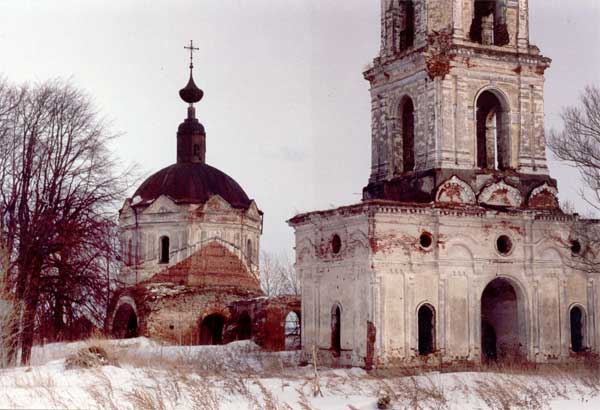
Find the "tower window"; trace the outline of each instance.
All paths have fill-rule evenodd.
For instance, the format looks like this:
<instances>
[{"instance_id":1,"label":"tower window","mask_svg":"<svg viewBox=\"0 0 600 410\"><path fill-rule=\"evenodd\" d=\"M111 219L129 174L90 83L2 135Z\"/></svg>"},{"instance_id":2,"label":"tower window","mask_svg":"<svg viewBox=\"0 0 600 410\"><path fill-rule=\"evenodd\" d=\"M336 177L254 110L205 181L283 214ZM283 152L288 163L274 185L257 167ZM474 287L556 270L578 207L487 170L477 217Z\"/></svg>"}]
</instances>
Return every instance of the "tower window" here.
<instances>
[{"instance_id":1,"label":"tower window","mask_svg":"<svg viewBox=\"0 0 600 410\"><path fill-rule=\"evenodd\" d=\"M504 108L499 98L492 91L484 91L477 99L476 129L477 139L477 163L478 167L492 169L505 170L510 168L510 153L511 149L510 144L509 130L510 126L508 112Z\"/></svg>"},{"instance_id":2,"label":"tower window","mask_svg":"<svg viewBox=\"0 0 600 410\"><path fill-rule=\"evenodd\" d=\"M406 50L413 46L414 42L415 28L415 19L414 4L413 0L406 0L398 2L394 1L390 3L388 9L386 10L383 24L384 46L388 53L392 54Z\"/></svg>"},{"instance_id":3,"label":"tower window","mask_svg":"<svg viewBox=\"0 0 600 410\"><path fill-rule=\"evenodd\" d=\"M170 257L170 241L168 236L162 236L160 240L160 263L169 263Z\"/></svg>"},{"instance_id":4,"label":"tower window","mask_svg":"<svg viewBox=\"0 0 600 410\"><path fill-rule=\"evenodd\" d=\"M509 35L506 22L506 0L474 0L474 13L470 31L470 37L472 41L487 45L493 45L502 46L509 43Z\"/></svg>"},{"instance_id":5,"label":"tower window","mask_svg":"<svg viewBox=\"0 0 600 410\"><path fill-rule=\"evenodd\" d=\"M403 149L403 171L408 172L413 171L415 166L414 143L414 106L411 99L409 97L402 106L402 137Z\"/></svg>"},{"instance_id":6,"label":"tower window","mask_svg":"<svg viewBox=\"0 0 600 410\"><path fill-rule=\"evenodd\" d=\"M400 50L402 51L407 49L413 46L414 40L414 34L415 30L414 23L414 4L412 0L401 2L401 7L403 8L401 11L404 18L404 23L400 32Z\"/></svg>"}]
</instances>

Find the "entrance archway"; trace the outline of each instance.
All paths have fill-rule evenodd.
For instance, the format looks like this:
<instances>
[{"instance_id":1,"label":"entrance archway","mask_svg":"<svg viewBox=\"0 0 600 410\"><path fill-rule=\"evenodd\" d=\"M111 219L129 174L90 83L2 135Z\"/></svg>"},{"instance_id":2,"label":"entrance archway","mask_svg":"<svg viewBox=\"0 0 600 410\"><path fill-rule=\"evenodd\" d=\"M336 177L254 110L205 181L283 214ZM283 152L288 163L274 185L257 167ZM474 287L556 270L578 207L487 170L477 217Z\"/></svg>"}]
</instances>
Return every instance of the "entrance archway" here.
<instances>
[{"instance_id":1,"label":"entrance archway","mask_svg":"<svg viewBox=\"0 0 600 410\"><path fill-rule=\"evenodd\" d=\"M224 317L218 314L211 314L204 318L200 326L199 345L221 345L222 343L223 335Z\"/></svg>"},{"instance_id":2,"label":"entrance archway","mask_svg":"<svg viewBox=\"0 0 600 410\"><path fill-rule=\"evenodd\" d=\"M133 307L128 303L123 303L118 309L114 317L113 322L112 331L113 337L120 339L138 337L138 322L137 315Z\"/></svg>"},{"instance_id":3,"label":"entrance archway","mask_svg":"<svg viewBox=\"0 0 600 410\"><path fill-rule=\"evenodd\" d=\"M487 361L522 359L526 353L526 324L524 298L519 287L513 284L511 280L504 278L497 278L490 282L483 291L481 302L481 344L482 360Z\"/></svg>"}]
</instances>

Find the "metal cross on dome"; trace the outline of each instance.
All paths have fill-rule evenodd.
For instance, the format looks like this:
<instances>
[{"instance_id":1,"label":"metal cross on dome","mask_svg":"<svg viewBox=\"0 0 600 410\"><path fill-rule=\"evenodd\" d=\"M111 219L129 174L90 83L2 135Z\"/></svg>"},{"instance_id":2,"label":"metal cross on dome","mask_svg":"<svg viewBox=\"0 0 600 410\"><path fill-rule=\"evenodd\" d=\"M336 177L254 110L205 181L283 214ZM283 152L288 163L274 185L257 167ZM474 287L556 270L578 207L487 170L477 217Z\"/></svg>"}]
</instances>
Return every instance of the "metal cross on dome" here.
<instances>
[{"instance_id":1,"label":"metal cross on dome","mask_svg":"<svg viewBox=\"0 0 600 410\"><path fill-rule=\"evenodd\" d=\"M193 40L190 40L190 45L188 46L184 46L184 49L186 49L190 51L190 69L193 69L193 52L199 50L199 48L193 46Z\"/></svg>"}]
</instances>

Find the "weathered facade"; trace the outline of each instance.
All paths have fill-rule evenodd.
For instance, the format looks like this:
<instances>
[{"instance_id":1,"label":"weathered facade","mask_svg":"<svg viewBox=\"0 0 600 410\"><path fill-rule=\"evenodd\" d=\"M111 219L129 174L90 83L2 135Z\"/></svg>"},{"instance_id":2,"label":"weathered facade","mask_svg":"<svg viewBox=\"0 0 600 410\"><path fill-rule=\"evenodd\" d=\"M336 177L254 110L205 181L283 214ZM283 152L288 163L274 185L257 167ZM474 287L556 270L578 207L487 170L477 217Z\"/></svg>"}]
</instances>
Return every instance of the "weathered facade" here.
<instances>
[{"instance_id":1,"label":"weathered facade","mask_svg":"<svg viewBox=\"0 0 600 410\"><path fill-rule=\"evenodd\" d=\"M586 248L576 233L577 217L563 213L558 207L556 181L547 174L544 129L544 72L551 64L528 39L528 0L420 0L410 1L382 0L381 52L364 74L371 85L372 115L372 171L361 204L299 215L289 221L296 233L296 266L302 282L302 347L309 353L314 345L327 360L346 365L378 365L471 362L512 358L537 362L563 361L586 351L598 351L599 336L595 312L600 299L598 277L576 268Z\"/></svg>"},{"instance_id":2,"label":"weathered facade","mask_svg":"<svg viewBox=\"0 0 600 410\"><path fill-rule=\"evenodd\" d=\"M297 296L279 300L266 300L260 287L259 272L260 237L262 230L262 213L235 180L205 162L205 127L196 119L194 106L204 95L193 82L190 65L190 81L180 92L181 98L189 104L187 119L180 125L177 134L177 162L147 178L121 209L119 222L123 262L119 277L121 288L112 303L106 326L109 333L119 338L143 335L170 343L187 344L220 344L235 340L255 338L267 349L285 349L285 343L274 342L263 335L268 334L285 339L285 317L291 312L299 312ZM275 317L279 320L264 321L264 317Z\"/></svg>"}]
</instances>

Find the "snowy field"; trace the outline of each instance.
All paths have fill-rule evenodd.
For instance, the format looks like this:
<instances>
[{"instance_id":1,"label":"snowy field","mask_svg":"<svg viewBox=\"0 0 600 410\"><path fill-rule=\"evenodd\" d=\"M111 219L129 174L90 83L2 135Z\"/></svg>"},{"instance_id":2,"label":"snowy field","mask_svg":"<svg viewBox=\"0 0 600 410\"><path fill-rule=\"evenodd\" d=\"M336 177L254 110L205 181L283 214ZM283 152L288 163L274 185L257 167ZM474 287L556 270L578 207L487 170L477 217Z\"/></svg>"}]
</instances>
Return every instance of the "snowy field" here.
<instances>
[{"instance_id":1,"label":"snowy field","mask_svg":"<svg viewBox=\"0 0 600 410\"><path fill-rule=\"evenodd\" d=\"M0 370L0 408L37 409L196 409L200 410L291 409L355 410L377 409L377 399L387 395L391 400L388 409L600 409L600 376L595 372L578 369L568 371L550 368L525 373L516 371L456 373L427 373L411 376L389 373L370 374L361 369L319 369L317 384L313 366L297 367L297 353L263 353L252 342L239 342L224 346L189 347L159 346L144 338L123 341L101 341L89 342L104 348L118 363L90 369L65 369L65 359L89 344L85 343L53 344L34 349L31 367ZM323 394L314 394L318 386Z\"/></svg>"}]
</instances>

